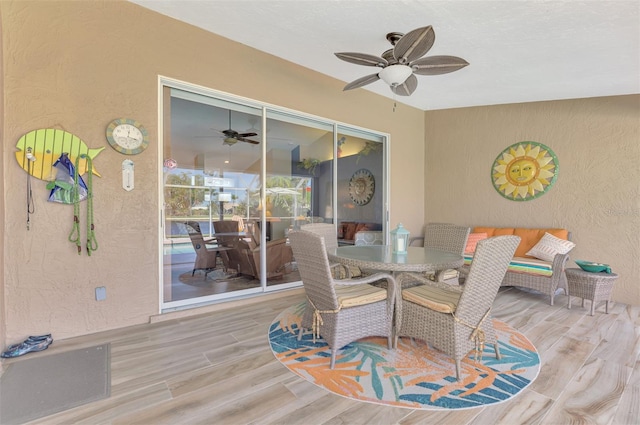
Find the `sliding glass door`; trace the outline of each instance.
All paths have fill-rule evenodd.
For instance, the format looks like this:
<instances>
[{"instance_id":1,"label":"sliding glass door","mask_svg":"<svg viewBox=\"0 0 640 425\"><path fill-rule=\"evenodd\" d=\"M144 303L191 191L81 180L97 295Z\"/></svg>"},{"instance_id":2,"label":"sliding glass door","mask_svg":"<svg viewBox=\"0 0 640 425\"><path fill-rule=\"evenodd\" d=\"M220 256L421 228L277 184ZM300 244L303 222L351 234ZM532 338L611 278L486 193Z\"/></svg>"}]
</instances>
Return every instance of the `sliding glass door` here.
<instances>
[{"instance_id":1,"label":"sliding glass door","mask_svg":"<svg viewBox=\"0 0 640 425\"><path fill-rule=\"evenodd\" d=\"M301 285L300 278L287 237L289 231L308 223L321 222L333 224L342 243L352 243L357 230L380 231L386 238L386 148L388 136L236 97L169 79L162 79L162 168L161 172L162 218L162 311L166 310L293 287Z\"/></svg>"}]
</instances>

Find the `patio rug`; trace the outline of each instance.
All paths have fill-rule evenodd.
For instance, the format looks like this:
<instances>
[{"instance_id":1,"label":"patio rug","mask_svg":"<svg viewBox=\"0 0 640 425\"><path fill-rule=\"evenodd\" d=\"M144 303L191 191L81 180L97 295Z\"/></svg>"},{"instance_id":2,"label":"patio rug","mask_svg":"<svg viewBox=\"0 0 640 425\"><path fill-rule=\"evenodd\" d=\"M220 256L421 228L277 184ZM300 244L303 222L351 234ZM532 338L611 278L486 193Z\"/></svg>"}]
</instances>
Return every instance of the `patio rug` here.
<instances>
[{"instance_id":1,"label":"patio rug","mask_svg":"<svg viewBox=\"0 0 640 425\"><path fill-rule=\"evenodd\" d=\"M41 353L31 358L19 359L8 364L4 373L0 378L0 424L15 424L22 423L108 397L110 393L110 343L97 346L52 354Z\"/></svg>"},{"instance_id":2,"label":"patio rug","mask_svg":"<svg viewBox=\"0 0 640 425\"><path fill-rule=\"evenodd\" d=\"M366 338L350 344L338 351L335 368L329 369L330 350L324 340L317 338L314 344L310 330L298 342L298 333L305 302L283 311L270 326L269 337L271 348L277 359L291 371L310 382L333 393L355 400L392 406L428 410L473 408L504 402L514 397L534 381L540 369L540 360L537 350L527 338L503 322L494 319L494 325L498 334L501 360L496 360L493 346L485 346L481 362L476 362L472 354L462 361L461 381L457 382L455 376L455 363L451 358L416 339L399 338L397 350L387 350L387 339L382 337Z\"/></svg>"}]
</instances>

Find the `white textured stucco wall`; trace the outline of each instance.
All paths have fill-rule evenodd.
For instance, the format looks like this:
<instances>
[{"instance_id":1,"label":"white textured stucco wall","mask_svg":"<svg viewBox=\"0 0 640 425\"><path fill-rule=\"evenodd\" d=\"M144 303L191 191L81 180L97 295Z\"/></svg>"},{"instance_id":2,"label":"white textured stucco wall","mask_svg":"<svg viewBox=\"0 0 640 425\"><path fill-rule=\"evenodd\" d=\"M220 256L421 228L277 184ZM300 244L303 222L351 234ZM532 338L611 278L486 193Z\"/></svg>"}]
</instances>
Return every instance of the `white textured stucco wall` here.
<instances>
[{"instance_id":1,"label":"white textured stucco wall","mask_svg":"<svg viewBox=\"0 0 640 425\"><path fill-rule=\"evenodd\" d=\"M622 96L457 109L427 112L425 125L427 145L425 164L426 174L425 221L448 221L473 226L481 225L511 227L557 227L570 229L575 246L567 267L577 267L572 260L579 259L608 263L619 276L613 295L615 300L629 304L640 305L640 95ZM541 197L525 202L510 201L499 195L493 187L490 173L493 162L504 148L521 141L532 141L544 144L556 153L559 164L559 174L555 185Z\"/></svg>"}]
</instances>

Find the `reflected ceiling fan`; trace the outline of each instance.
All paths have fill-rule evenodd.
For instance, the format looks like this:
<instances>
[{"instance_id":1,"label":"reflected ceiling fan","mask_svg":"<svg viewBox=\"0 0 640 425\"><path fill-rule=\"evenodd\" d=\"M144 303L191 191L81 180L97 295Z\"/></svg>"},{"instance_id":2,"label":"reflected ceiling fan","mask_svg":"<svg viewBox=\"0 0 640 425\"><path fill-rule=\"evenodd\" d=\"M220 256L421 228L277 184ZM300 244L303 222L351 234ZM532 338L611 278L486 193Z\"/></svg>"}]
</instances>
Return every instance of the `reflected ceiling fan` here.
<instances>
[{"instance_id":1,"label":"reflected ceiling fan","mask_svg":"<svg viewBox=\"0 0 640 425\"><path fill-rule=\"evenodd\" d=\"M435 33L431 25L411 30L406 34L395 32L387 33L386 38L394 47L382 53L381 57L364 53L347 52L335 54L339 59L359 65L372 66L382 68L378 72L358 79L346 85L343 90L349 90L361 87L381 79L389 85L393 93L403 96L410 96L417 87L417 79L415 75L438 75L456 71L470 64L462 58L451 56L439 56L423 57L433 46L435 39Z\"/></svg>"},{"instance_id":2,"label":"reflected ceiling fan","mask_svg":"<svg viewBox=\"0 0 640 425\"><path fill-rule=\"evenodd\" d=\"M251 132L240 133L237 131L232 129L231 122L231 110L229 110L229 129L221 131L217 130L218 131L225 136L222 144L232 146L239 142L244 142L252 144L258 144L261 142L254 140L246 138L251 137L257 136L257 133Z\"/></svg>"}]
</instances>

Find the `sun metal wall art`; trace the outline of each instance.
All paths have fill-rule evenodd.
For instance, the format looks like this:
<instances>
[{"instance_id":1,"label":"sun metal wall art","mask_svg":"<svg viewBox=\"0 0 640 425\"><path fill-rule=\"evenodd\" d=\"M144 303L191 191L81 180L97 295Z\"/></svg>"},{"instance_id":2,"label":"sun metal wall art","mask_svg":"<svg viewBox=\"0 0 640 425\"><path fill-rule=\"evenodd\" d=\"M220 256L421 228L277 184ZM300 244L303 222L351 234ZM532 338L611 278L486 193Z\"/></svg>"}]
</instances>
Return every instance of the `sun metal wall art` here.
<instances>
[{"instance_id":1,"label":"sun metal wall art","mask_svg":"<svg viewBox=\"0 0 640 425\"><path fill-rule=\"evenodd\" d=\"M362 206L368 204L371 200L375 192L375 182L373 174L368 169L359 169L352 176L349 183L349 194L353 202L357 205Z\"/></svg>"},{"instance_id":2,"label":"sun metal wall art","mask_svg":"<svg viewBox=\"0 0 640 425\"><path fill-rule=\"evenodd\" d=\"M526 201L534 199L540 196L550 189L557 179L559 165L556 156L552 150L543 144L529 141L525 141L511 145L500 153L494 162L491 171L491 176L494 187L498 193L507 199L515 201Z\"/></svg>"}]
</instances>

